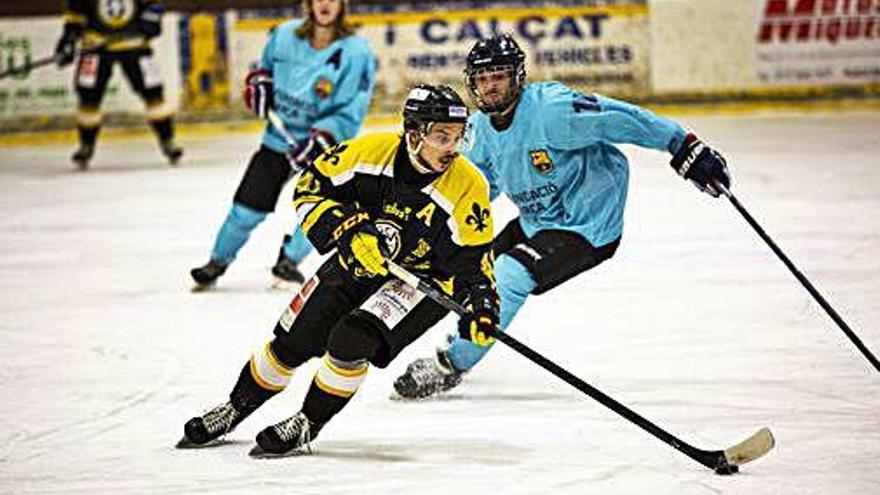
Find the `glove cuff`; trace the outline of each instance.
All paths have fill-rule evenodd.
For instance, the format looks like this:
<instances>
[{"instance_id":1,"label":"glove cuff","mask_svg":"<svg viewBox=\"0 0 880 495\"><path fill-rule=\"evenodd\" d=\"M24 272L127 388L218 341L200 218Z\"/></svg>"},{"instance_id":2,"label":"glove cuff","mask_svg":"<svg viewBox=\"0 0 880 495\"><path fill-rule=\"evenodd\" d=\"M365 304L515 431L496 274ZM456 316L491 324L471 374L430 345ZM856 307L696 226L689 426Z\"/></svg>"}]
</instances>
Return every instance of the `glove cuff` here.
<instances>
[{"instance_id":1,"label":"glove cuff","mask_svg":"<svg viewBox=\"0 0 880 495\"><path fill-rule=\"evenodd\" d=\"M705 147L702 141L692 133L688 133L679 149L675 154L670 162L670 164L680 176L687 178L687 173L697 157Z\"/></svg>"}]
</instances>

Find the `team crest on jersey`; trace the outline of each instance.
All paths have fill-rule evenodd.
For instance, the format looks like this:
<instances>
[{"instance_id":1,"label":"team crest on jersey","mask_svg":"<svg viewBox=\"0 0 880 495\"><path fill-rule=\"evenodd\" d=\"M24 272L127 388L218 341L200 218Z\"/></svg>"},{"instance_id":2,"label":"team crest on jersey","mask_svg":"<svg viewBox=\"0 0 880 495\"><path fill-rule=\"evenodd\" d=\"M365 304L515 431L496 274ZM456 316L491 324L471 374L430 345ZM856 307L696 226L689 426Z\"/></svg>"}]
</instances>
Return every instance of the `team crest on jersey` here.
<instances>
[{"instance_id":1,"label":"team crest on jersey","mask_svg":"<svg viewBox=\"0 0 880 495\"><path fill-rule=\"evenodd\" d=\"M319 99L324 100L328 98L331 94L333 90L333 86L332 82L322 76L316 83L314 88L316 94Z\"/></svg>"},{"instance_id":2,"label":"team crest on jersey","mask_svg":"<svg viewBox=\"0 0 880 495\"><path fill-rule=\"evenodd\" d=\"M400 227L388 220L380 219L375 224L377 229L383 236L391 259L395 258L400 251L402 242L401 240Z\"/></svg>"},{"instance_id":3,"label":"team crest on jersey","mask_svg":"<svg viewBox=\"0 0 880 495\"><path fill-rule=\"evenodd\" d=\"M477 203L475 201L472 205L471 213L465 219L467 225L472 225L477 232L483 232L488 226L487 221L490 215L490 210L483 208Z\"/></svg>"},{"instance_id":4,"label":"team crest on jersey","mask_svg":"<svg viewBox=\"0 0 880 495\"><path fill-rule=\"evenodd\" d=\"M135 13L135 0L99 0L97 3L97 12L101 22L110 27L115 28L123 27L131 21Z\"/></svg>"},{"instance_id":5,"label":"team crest on jersey","mask_svg":"<svg viewBox=\"0 0 880 495\"><path fill-rule=\"evenodd\" d=\"M530 150L529 153L532 166L540 173L547 174L553 170L554 166L547 151L543 149L538 150Z\"/></svg>"}]
</instances>

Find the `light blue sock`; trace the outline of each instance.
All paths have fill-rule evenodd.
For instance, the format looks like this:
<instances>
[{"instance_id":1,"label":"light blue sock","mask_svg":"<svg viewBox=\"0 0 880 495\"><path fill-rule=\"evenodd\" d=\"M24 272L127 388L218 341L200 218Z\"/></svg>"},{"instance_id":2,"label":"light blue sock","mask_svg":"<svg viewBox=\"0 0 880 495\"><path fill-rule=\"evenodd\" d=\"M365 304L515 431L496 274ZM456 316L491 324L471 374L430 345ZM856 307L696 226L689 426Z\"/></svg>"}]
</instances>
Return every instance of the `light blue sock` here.
<instances>
[{"instance_id":1,"label":"light blue sock","mask_svg":"<svg viewBox=\"0 0 880 495\"><path fill-rule=\"evenodd\" d=\"M234 202L216 238L211 257L213 261L226 265L231 264L235 259L239 250L247 241L252 231L265 219L268 214L245 206L239 203Z\"/></svg>"},{"instance_id":2,"label":"light blue sock","mask_svg":"<svg viewBox=\"0 0 880 495\"><path fill-rule=\"evenodd\" d=\"M300 264L308 255L313 249L313 247L298 224L292 235L283 246L284 255L291 260L298 264Z\"/></svg>"},{"instance_id":3,"label":"light blue sock","mask_svg":"<svg viewBox=\"0 0 880 495\"><path fill-rule=\"evenodd\" d=\"M506 329L529 295L537 285L528 271L523 265L508 255L502 255L496 260L494 268L500 300L500 325L502 332ZM479 346L456 335L450 346L444 353L457 371L468 371L480 361L488 352L491 346Z\"/></svg>"}]
</instances>

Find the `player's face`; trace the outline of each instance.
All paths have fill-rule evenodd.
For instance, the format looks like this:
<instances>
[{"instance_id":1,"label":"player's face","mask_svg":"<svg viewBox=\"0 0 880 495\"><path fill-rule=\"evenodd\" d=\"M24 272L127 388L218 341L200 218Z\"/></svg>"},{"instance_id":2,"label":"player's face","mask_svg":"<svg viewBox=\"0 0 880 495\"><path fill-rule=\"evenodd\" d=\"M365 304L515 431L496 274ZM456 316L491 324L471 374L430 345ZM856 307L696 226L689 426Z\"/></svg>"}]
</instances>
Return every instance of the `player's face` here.
<instances>
[{"instance_id":1,"label":"player's face","mask_svg":"<svg viewBox=\"0 0 880 495\"><path fill-rule=\"evenodd\" d=\"M342 0L312 0L312 11L317 25L326 27L332 24L339 15L342 9Z\"/></svg>"},{"instance_id":2,"label":"player's face","mask_svg":"<svg viewBox=\"0 0 880 495\"><path fill-rule=\"evenodd\" d=\"M484 69L476 73L473 77L478 92L482 98L484 106L493 107L504 104L508 98L511 90L513 70L513 66L497 66Z\"/></svg>"},{"instance_id":3,"label":"player's face","mask_svg":"<svg viewBox=\"0 0 880 495\"><path fill-rule=\"evenodd\" d=\"M420 152L421 158L436 172L443 172L448 168L458 155L458 148L459 144L463 138L464 132L465 124L461 123L442 123L438 122L431 125L428 133L422 136L422 146Z\"/></svg>"}]
</instances>

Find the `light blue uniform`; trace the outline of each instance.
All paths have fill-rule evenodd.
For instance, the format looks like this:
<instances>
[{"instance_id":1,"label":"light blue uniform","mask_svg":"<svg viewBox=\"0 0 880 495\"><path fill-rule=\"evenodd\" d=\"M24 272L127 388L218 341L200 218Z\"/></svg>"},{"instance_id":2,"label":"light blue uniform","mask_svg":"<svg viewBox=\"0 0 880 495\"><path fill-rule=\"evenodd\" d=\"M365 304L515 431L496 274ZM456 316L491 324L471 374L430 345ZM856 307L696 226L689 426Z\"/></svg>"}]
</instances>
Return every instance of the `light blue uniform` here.
<instances>
[{"instance_id":1,"label":"light blue uniform","mask_svg":"<svg viewBox=\"0 0 880 495\"><path fill-rule=\"evenodd\" d=\"M541 230L558 229L576 232L597 248L621 237L628 184L628 160L614 144L625 143L674 153L681 145L687 133L681 126L637 106L597 95L584 95L554 81L525 85L510 127L500 132L494 129L487 114L480 112L470 116L468 130L470 148L463 153L483 171L490 183L493 199L501 192L505 193L519 209L519 222L525 234L530 238ZM500 255L496 261L495 270L501 304L500 325L505 330L537 283L525 267L509 255ZM470 370L488 351L489 347L480 347L456 336L446 355L458 371Z\"/></svg>"},{"instance_id":2,"label":"light blue uniform","mask_svg":"<svg viewBox=\"0 0 880 495\"><path fill-rule=\"evenodd\" d=\"M274 29L263 51L260 66L273 74L274 105L289 134L300 143L308 142L310 129L315 128L329 133L339 142L352 138L357 134L366 115L374 88L375 74L375 58L369 43L362 37L353 35L337 40L321 50L313 49L308 40L297 37L294 32L303 20L291 20ZM234 201L232 208L217 237L212 254L212 259L226 265L232 262L254 228L265 219L268 214ZM313 248L298 226L294 233L284 244L283 249L285 256L297 263L301 262ZM286 153L292 149L282 136L268 122L261 143L275 152Z\"/></svg>"}]
</instances>

